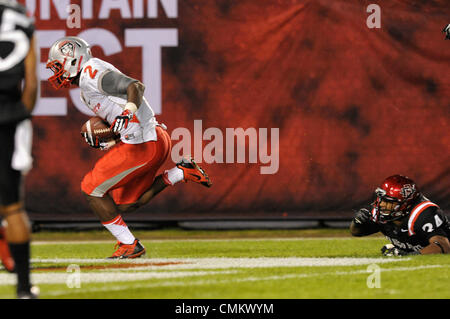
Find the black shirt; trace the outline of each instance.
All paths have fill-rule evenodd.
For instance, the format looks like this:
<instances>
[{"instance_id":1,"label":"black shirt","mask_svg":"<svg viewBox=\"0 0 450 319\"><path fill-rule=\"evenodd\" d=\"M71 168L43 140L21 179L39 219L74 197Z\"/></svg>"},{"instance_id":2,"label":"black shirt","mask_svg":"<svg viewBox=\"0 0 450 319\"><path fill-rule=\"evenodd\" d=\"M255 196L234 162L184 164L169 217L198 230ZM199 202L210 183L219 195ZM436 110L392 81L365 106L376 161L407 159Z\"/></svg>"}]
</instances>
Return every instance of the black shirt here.
<instances>
[{"instance_id":1,"label":"black shirt","mask_svg":"<svg viewBox=\"0 0 450 319\"><path fill-rule=\"evenodd\" d=\"M25 7L12 1L1 1L0 4L0 98L0 124L16 122L29 117L29 113L21 101L22 91L22 84L25 74L25 66L24 61L29 51L34 30L34 24L33 19L27 16Z\"/></svg>"},{"instance_id":2,"label":"black shirt","mask_svg":"<svg viewBox=\"0 0 450 319\"><path fill-rule=\"evenodd\" d=\"M409 251L418 251L430 244L429 239L434 236L439 235L450 239L450 223L447 217L437 205L429 200L424 196L420 196L412 205L407 215L401 219L399 225L395 224L394 222L380 223L377 222L376 206L372 204L371 209L372 217L363 227L370 229L372 233L379 231L385 235L390 240L392 244L399 248Z\"/></svg>"}]
</instances>

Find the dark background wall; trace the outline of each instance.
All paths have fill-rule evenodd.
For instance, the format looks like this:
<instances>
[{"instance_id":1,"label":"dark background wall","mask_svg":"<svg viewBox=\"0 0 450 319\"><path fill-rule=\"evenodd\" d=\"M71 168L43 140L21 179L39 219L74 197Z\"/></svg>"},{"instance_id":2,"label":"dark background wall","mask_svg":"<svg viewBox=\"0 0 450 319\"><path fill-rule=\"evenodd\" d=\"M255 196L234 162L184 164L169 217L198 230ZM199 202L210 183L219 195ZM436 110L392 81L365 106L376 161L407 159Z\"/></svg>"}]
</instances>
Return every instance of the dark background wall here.
<instances>
[{"instance_id":1,"label":"dark background wall","mask_svg":"<svg viewBox=\"0 0 450 319\"><path fill-rule=\"evenodd\" d=\"M176 219L336 217L351 215L351 210L370 200L374 189L387 176L399 173L414 179L425 194L447 211L450 207L450 41L445 41L441 29L449 23L450 7L447 0L422 1L406 0L375 1L381 7L381 29L369 29L366 24L368 1L352 0L282 0L196 1L184 0L178 2L177 18L168 18L160 2L158 19L124 19L118 10L112 10L109 19L97 19L102 1L94 1L93 19L83 19L81 29L69 29L50 1L52 19L42 21L37 0L36 21L39 30L64 30L70 36L92 28L101 28L111 31L124 46L124 30L135 28L172 28L178 31L178 46L162 48L162 112L157 119L166 124L170 134L176 128L183 127L193 131L195 120L202 120L203 128L219 128L225 134L226 128L279 128L279 170L274 174L260 174L261 163L203 163L215 184L210 190L191 183L183 183L165 191L152 202L131 217L144 220ZM33 218L75 220L92 217L80 192L80 181L103 153L88 147L80 137L79 128L90 117L78 111L69 100L68 114L64 116L38 116L34 118L35 132L34 147L35 167L26 180L27 206ZM142 78L142 49L128 48L117 54L106 56L101 47L93 46L93 54L112 63L131 76ZM41 97L67 97L69 92L54 92L43 80ZM48 48L40 50L42 63L46 61ZM225 143L217 152L226 152ZM172 167L173 163L167 162L164 169ZM210 141L203 141L204 148Z\"/></svg>"}]
</instances>

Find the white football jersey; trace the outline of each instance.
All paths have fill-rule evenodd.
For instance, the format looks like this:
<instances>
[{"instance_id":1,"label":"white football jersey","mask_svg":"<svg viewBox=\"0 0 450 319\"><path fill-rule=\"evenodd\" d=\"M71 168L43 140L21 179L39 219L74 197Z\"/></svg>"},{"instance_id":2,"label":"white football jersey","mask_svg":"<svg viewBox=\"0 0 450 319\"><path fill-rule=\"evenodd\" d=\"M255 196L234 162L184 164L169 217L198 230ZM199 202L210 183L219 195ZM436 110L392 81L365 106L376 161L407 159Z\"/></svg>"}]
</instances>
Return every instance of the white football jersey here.
<instances>
[{"instance_id":1,"label":"white football jersey","mask_svg":"<svg viewBox=\"0 0 450 319\"><path fill-rule=\"evenodd\" d=\"M127 101L126 95L122 96L112 96L102 90L101 81L104 74L109 71L121 72L111 64L97 58L92 58L82 67L79 83L81 90L81 100L98 116L104 119L111 125L117 116L121 114ZM139 144L144 142L157 140L155 126L158 124L155 118L154 112L144 97L142 104L134 114L138 121L133 120L129 122L128 127L120 132L121 136L121 141L128 144Z\"/></svg>"}]
</instances>

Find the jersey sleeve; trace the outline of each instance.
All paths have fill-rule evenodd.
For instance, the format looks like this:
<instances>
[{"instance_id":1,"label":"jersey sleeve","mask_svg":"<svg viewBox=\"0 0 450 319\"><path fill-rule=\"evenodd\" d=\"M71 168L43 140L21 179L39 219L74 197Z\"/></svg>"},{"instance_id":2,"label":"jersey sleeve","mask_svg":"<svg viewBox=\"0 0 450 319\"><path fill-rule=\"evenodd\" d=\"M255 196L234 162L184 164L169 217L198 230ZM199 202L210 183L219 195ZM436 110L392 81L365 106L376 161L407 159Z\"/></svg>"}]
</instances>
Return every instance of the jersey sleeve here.
<instances>
[{"instance_id":1,"label":"jersey sleeve","mask_svg":"<svg viewBox=\"0 0 450 319\"><path fill-rule=\"evenodd\" d=\"M83 66L80 77L80 87L83 91L88 92L91 94L105 94L102 90L101 84L101 80L104 74L111 70L106 66L102 64L95 61L95 59L91 59L87 64Z\"/></svg>"},{"instance_id":2,"label":"jersey sleeve","mask_svg":"<svg viewBox=\"0 0 450 319\"><path fill-rule=\"evenodd\" d=\"M424 238L428 240L432 237L437 235L446 237L447 235L444 229L446 225L446 219L441 210L436 206L432 206L424 210L417 218L412 226L412 228L415 234Z\"/></svg>"},{"instance_id":3,"label":"jersey sleeve","mask_svg":"<svg viewBox=\"0 0 450 319\"><path fill-rule=\"evenodd\" d=\"M110 95L115 96L121 97L126 96L128 87L131 83L138 82L138 80L128 77L121 73L114 71L108 71L102 74L99 85L102 91Z\"/></svg>"}]
</instances>

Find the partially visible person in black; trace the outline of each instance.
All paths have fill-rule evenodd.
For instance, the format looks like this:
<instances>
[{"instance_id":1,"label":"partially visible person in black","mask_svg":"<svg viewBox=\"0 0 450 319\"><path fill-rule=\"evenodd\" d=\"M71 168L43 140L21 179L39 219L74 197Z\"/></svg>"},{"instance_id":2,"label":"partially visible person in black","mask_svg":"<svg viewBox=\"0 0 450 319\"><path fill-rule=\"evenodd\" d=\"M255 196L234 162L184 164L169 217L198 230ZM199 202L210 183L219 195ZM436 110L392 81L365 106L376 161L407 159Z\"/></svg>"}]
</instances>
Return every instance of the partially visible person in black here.
<instances>
[{"instance_id":1,"label":"partially visible person in black","mask_svg":"<svg viewBox=\"0 0 450 319\"><path fill-rule=\"evenodd\" d=\"M447 25L447 27L446 25L442 31L442 33L443 31L446 35L445 39L448 40L450 40L450 24Z\"/></svg>"},{"instance_id":2,"label":"partially visible person in black","mask_svg":"<svg viewBox=\"0 0 450 319\"><path fill-rule=\"evenodd\" d=\"M36 54L35 50L34 25L33 19L27 16L25 7L12 0L0 0L0 139L2 143L2 149L0 153L0 214L3 218L4 236L8 244L11 256L14 261L14 271L17 275L17 298L37 298L37 287L33 287L30 282L30 248L31 232L29 219L24 207L23 188L23 177L31 167L32 163L31 152L32 129L31 122L31 113L34 107L37 95Z\"/></svg>"},{"instance_id":3,"label":"partially visible person in black","mask_svg":"<svg viewBox=\"0 0 450 319\"><path fill-rule=\"evenodd\" d=\"M376 199L371 205L357 211L350 225L350 231L353 236L365 236L379 232L383 233L391 242L380 249L384 256L396 256L422 254L445 254L450 253L450 222L439 206L428 199L420 192L414 181L405 176L399 175L394 175L385 179L375 191Z\"/></svg>"}]
</instances>

